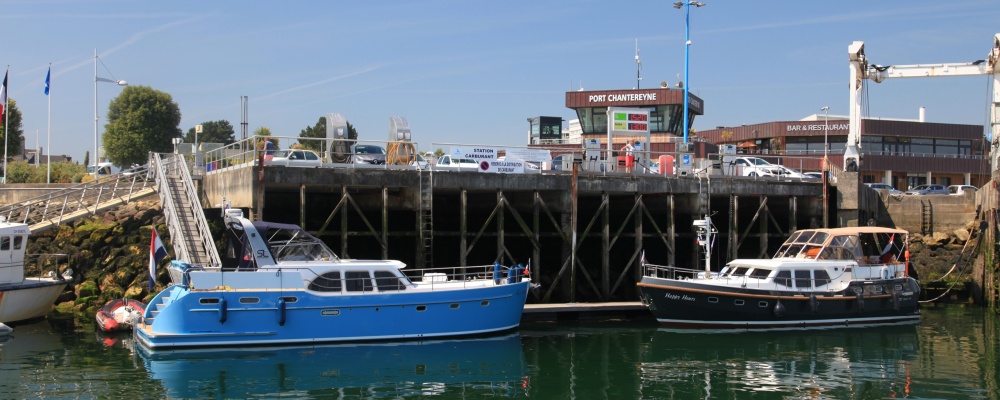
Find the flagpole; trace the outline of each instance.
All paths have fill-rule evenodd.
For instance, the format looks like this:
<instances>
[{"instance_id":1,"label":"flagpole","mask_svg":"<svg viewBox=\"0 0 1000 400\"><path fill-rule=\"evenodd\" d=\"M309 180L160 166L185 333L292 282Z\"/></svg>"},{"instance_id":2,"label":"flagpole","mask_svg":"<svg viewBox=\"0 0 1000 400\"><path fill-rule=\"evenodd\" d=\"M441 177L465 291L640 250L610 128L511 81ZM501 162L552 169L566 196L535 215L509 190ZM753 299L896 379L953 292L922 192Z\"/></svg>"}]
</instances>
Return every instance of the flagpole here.
<instances>
[{"instance_id":1,"label":"flagpole","mask_svg":"<svg viewBox=\"0 0 1000 400\"><path fill-rule=\"evenodd\" d=\"M47 184L51 183L51 120L51 95L49 94L50 88L51 64L50 62L48 72L46 77L45 88L45 93L48 99L48 122L47 143L46 147L48 155L47 156L47 178L46 182Z\"/></svg>"},{"instance_id":2,"label":"flagpole","mask_svg":"<svg viewBox=\"0 0 1000 400\"><path fill-rule=\"evenodd\" d=\"M5 134L3 168L3 183L6 184L7 160L7 146L9 134L9 96L7 93L9 92L8 87L9 65L8 63L3 84L4 100L4 120Z\"/></svg>"}]
</instances>

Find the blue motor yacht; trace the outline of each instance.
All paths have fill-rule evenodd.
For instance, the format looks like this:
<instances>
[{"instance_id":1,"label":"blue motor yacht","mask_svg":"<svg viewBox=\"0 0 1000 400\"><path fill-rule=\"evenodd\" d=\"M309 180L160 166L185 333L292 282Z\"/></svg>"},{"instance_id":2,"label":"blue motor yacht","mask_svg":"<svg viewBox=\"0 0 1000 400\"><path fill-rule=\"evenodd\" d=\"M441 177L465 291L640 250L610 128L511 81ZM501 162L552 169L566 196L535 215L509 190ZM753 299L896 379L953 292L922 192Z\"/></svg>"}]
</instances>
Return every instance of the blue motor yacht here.
<instances>
[{"instance_id":1,"label":"blue motor yacht","mask_svg":"<svg viewBox=\"0 0 1000 400\"><path fill-rule=\"evenodd\" d=\"M198 266L175 260L168 266L172 284L154 296L134 330L138 343L150 348L299 344L445 337L484 334L518 327L531 281L525 267L504 268L500 265L408 270L401 261L341 259L320 240L296 225L251 221L243 216L241 210L231 210L225 212L227 243L221 267Z\"/></svg>"}]
</instances>

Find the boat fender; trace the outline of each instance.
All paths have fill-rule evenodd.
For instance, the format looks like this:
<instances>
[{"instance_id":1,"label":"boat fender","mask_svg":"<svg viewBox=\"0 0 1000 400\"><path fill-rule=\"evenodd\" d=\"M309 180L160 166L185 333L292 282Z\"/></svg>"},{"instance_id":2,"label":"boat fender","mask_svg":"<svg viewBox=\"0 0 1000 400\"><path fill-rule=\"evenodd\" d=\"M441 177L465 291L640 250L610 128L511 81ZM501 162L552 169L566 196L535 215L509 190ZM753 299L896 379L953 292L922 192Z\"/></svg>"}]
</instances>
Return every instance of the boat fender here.
<instances>
[{"instance_id":1,"label":"boat fender","mask_svg":"<svg viewBox=\"0 0 1000 400\"><path fill-rule=\"evenodd\" d=\"M783 304L782 304L779 299L776 303L773 311L775 316L779 318L783 317L785 313L785 308Z\"/></svg>"},{"instance_id":2,"label":"boat fender","mask_svg":"<svg viewBox=\"0 0 1000 400\"><path fill-rule=\"evenodd\" d=\"M523 270L523 266L519 263L517 266L509 269L507 276L507 283L510 284L517 283L521 281L521 271Z\"/></svg>"},{"instance_id":3,"label":"boat fender","mask_svg":"<svg viewBox=\"0 0 1000 400\"><path fill-rule=\"evenodd\" d=\"M284 326L286 319L286 302L284 298L279 298L277 302L278 312L278 322L280 326Z\"/></svg>"},{"instance_id":4,"label":"boat fender","mask_svg":"<svg viewBox=\"0 0 1000 400\"><path fill-rule=\"evenodd\" d=\"M494 283L498 285L501 281L501 266L499 262L495 262L494 267L493 277L494 279Z\"/></svg>"},{"instance_id":5,"label":"boat fender","mask_svg":"<svg viewBox=\"0 0 1000 400\"><path fill-rule=\"evenodd\" d=\"M818 313L819 304L815 294L813 293L814 294L810 294L810 303L811 309L814 314Z\"/></svg>"},{"instance_id":6,"label":"boat fender","mask_svg":"<svg viewBox=\"0 0 1000 400\"><path fill-rule=\"evenodd\" d=\"M890 279L890 275L889 268L884 266L884 267L881 268L881 276L883 280L886 280Z\"/></svg>"},{"instance_id":7,"label":"boat fender","mask_svg":"<svg viewBox=\"0 0 1000 400\"><path fill-rule=\"evenodd\" d=\"M219 322L221 323L225 323L227 319L227 300L224 298L220 300L219 305Z\"/></svg>"},{"instance_id":8,"label":"boat fender","mask_svg":"<svg viewBox=\"0 0 1000 400\"><path fill-rule=\"evenodd\" d=\"M859 312L863 312L864 310L864 298L863 289L857 291L857 308Z\"/></svg>"}]
</instances>

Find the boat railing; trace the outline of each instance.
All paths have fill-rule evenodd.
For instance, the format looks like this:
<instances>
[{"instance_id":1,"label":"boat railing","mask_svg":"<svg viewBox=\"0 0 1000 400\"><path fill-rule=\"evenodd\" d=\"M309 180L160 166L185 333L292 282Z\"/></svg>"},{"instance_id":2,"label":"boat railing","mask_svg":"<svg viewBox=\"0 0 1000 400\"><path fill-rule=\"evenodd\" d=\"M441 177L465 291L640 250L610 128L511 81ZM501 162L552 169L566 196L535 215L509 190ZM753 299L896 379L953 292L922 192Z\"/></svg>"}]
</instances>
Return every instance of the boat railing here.
<instances>
[{"instance_id":1,"label":"boat railing","mask_svg":"<svg viewBox=\"0 0 1000 400\"><path fill-rule=\"evenodd\" d=\"M25 255L24 265L24 276L42 276L48 271L53 271L57 276L61 276L60 272L60 268L69 264L69 255L61 253L35 254L30 253Z\"/></svg>"},{"instance_id":2,"label":"boat railing","mask_svg":"<svg viewBox=\"0 0 1000 400\"><path fill-rule=\"evenodd\" d=\"M693 279L700 276L704 276L705 272L703 269L696 269L684 268L651 264L644 264L644 276L668 279Z\"/></svg>"}]
</instances>

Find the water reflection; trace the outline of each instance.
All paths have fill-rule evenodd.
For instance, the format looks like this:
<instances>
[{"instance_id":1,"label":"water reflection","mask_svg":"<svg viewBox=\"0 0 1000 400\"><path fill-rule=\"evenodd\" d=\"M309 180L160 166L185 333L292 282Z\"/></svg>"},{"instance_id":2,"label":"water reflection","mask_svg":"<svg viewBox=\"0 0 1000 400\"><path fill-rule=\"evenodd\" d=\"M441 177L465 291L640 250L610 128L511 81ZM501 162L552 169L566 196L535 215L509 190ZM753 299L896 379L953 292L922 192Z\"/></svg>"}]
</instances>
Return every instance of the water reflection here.
<instances>
[{"instance_id":1,"label":"water reflection","mask_svg":"<svg viewBox=\"0 0 1000 400\"><path fill-rule=\"evenodd\" d=\"M519 334L513 333L501 336L466 339L266 348L199 349L149 352L139 346L139 353L152 378L161 382L168 396L186 398L221 397L232 398L293 396L312 397L392 397L460 393L464 396L516 396L522 389L525 367Z\"/></svg>"},{"instance_id":2,"label":"water reflection","mask_svg":"<svg viewBox=\"0 0 1000 400\"><path fill-rule=\"evenodd\" d=\"M841 329L797 331L728 333L713 334L703 333L692 334L660 330L654 333L647 344L641 349L643 361L639 363L643 394L654 397L669 394L692 398L703 398L769 392L795 398L839 398L905 396L909 391L908 371L918 352L919 344L916 325L910 325L857 329Z\"/></svg>"}]
</instances>

